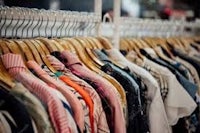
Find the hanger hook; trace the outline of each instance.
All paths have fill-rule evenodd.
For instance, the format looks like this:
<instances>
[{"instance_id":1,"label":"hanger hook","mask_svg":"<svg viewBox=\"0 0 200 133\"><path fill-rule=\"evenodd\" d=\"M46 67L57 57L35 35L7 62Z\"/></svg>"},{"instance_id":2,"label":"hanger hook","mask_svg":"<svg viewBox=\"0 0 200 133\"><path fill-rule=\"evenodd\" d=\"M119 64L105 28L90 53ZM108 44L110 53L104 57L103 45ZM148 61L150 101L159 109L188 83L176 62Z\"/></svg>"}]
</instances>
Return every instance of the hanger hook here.
<instances>
[{"instance_id":1,"label":"hanger hook","mask_svg":"<svg viewBox=\"0 0 200 133\"><path fill-rule=\"evenodd\" d=\"M11 20L9 24L5 27L5 37L7 37L7 31L9 27L11 27L14 17L13 19L13 11L11 7L7 12L7 13L11 13L8 15L11 15Z\"/></svg>"},{"instance_id":2,"label":"hanger hook","mask_svg":"<svg viewBox=\"0 0 200 133\"><path fill-rule=\"evenodd\" d=\"M0 37L2 37L3 26L4 27L6 23L6 9L4 7L2 11L1 10L1 17L3 20L3 13L2 12L4 12L4 21L1 27L0 28Z\"/></svg>"},{"instance_id":3,"label":"hanger hook","mask_svg":"<svg viewBox=\"0 0 200 133\"><path fill-rule=\"evenodd\" d=\"M39 24L38 31L38 36L41 37L41 32L40 31L42 30L40 30L44 21L43 14L44 10L41 10L39 11L40 13L39 17L41 17L41 23Z\"/></svg>"},{"instance_id":4,"label":"hanger hook","mask_svg":"<svg viewBox=\"0 0 200 133\"><path fill-rule=\"evenodd\" d=\"M30 9L30 12L33 12L31 13L32 19L31 17L31 22L27 29L26 37L28 37L29 31L29 30L32 26L34 21L35 21L35 13L33 9Z\"/></svg>"},{"instance_id":5,"label":"hanger hook","mask_svg":"<svg viewBox=\"0 0 200 133\"><path fill-rule=\"evenodd\" d=\"M76 11L74 17L75 17L74 22L74 26L73 24L72 30L73 36L76 36L76 31L78 28L77 27L78 23L79 19L78 21L79 17L78 19L78 13Z\"/></svg>"},{"instance_id":6,"label":"hanger hook","mask_svg":"<svg viewBox=\"0 0 200 133\"><path fill-rule=\"evenodd\" d=\"M84 23L82 27L81 28L82 32L82 36L84 36L84 33L86 30L90 25L89 21L90 17L90 15L89 17L90 13L86 13L83 15L83 19Z\"/></svg>"},{"instance_id":7,"label":"hanger hook","mask_svg":"<svg viewBox=\"0 0 200 133\"><path fill-rule=\"evenodd\" d=\"M63 19L61 23L58 27L56 31L56 37L58 37L58 32L60 29L60 36L61 34L61 29L63 26L65 22L65 17L63 17ZM64 13L60 11L59 15L62 15L59 17L64 16Z\"/></svg>"},{"instance_id":8,"label":"hanger hook","mask_svg":"<svg viewBox=\"0 0 200 133\"><path fill-rule=\"evenodd\" d=\"M23 18L22 18L22 23L16 28L16 33L15 33L15 36L17 38L17 34L19 29L19 30L24 23L25 22L25 15L24 12L22 8L20 8L20 10L22 14L21 16L23 16ZM24 15L24 16L23 15Z\"/></svg>"},{"instance_id":9,"label":"hanger hook","mask_svg":"<svg viewBox=\"0 0 200 133\"><path fill-rule=\"evenodd\" d=\"M45 37L48 37L47 30L49 22L49 15L47 11L45 11L46 17L47 15L47 21L46 19L47 22L45 28Z\"/></svg>"},{"instance_id":10,"label":"hanger hook","mask_svg":"<svg viewBox=\"0 0 200 133\"><path fill-rule=\"evenodd\" d=\"M54 22L51 28L51 38L53 38L53 28L54 28L57 21L57 16L56 18L57 15L55 11L54 14L54 19L55 17Z\"/></svg>"},{"instance_id":11,"label":"hanger hook","mask_svg":"<svg viewBox=\"0 0 200 133\"><path fill-rule=\"evenodd\" d=\"M69 34L67 34L67 30L70 24L70 19L68 19L68 18L72 18L73 19L71 16L72 16L72 12L71 11L69 11L66 13L66 18L67 18L67 24L65 28L65 36L69 35ZM69 33L69 32L68 33Z\"/></svg>"},{"instance_id":12,"label":"hanger hook","mask_svg":"<svg viewBox=\"0 0 200 133\"><path fill-rule=\"evenodd\" d=\"M16 19L17 21L15 25L13 26L12 35L11 34L12 38L14 38L14 34L16 30L18 23L19 25L20 17L20 12L18 8L14 8L13 11L14 9L17 14L18 18Z\"/></svg>"},{"instance_id":13,"label":"hanger hook","mask_svg":"<svg viewBox=\"0 0 200 133\"><path fill-rule=\"evenodd\" d=\"M28 22L27 23L22 30L22 34L21 38L25 37L23 36L24 34L24 30L27 28L31 21L31 13L29 9L26 9L26 12L29 12L27 13L28 17ZM26 37L27 37L27 36L26 35Z\"/></svg>"},{"instance_id":14,"label":"hanger hook","mask_svg":"<svg viewBox=\"0 0 200 133\"><path fill-rule=\"evenodd\" d=\"M97 16L94 15L93 17L93 13L91 16L91 20L90 18L91 21L90 22L91 24L88 29L88 35L92 36L90 35L92 35L92 30L96 27L97 21L96 23Z\"/></svg>"},{"instance_id":15,"label":"hanger hook","mask_svg":"<svg viewBox=\"0 0 200 133\"><path fill-rule=\"evenodd\" d=\"M75 20L75 24L72 31L73 32L73 36L77 37L77 33L79 28L79 26L81 22L81 20L80 22L81 18L78 14L77 14L75 18L77 18ZM78 18L80 17L80 21Z\"/></svg>"},{"instance_id":16,"label":"hanger hook","mask_svg":"<svg viewBox=\"0 0 200 133\"><path fill-rule=\"evenodd\" d=\"M77 28L77 35L75 36L81 35L81 31L82 32L82 36L83 36L83 32L85 28L86 26L87 28L87 19L88 21L87 16L89 15L85 12L81 12L80 16L80 20L79 25Z\"/></svg>"},{"instance_id":17,"label":"hanger hook","mask_svg":"<svg viewBox=\"0 0 200 133\"><path fill-rule=\"evenodd\" d=\"M71 16L69 20L69 25L70 23L67 34L69 37L70 35L71 28L73 28L75 19L74 14L74 12L71 12Z\"/></svg>"},{"instance_id":18,"label":"hanger hook","mask_svg":"<svg viewBox=\"0 0 200 133\"><path fill-rule=\"evenodd\" d=\"M62 36L62 32L64 27L66 26L64 25L68 22L66 22L67 17L66 12L63 12L63 17L64 15L63 19L64 17L63 25L61 26L60 33L60 38Z\"/></svg>"},{"instance_id":19,"label":"hanger hook","mask_svg":"<svg viewBox=\"0 0 200 133\"><path fill-rule=\"evenodd\" d=\"M37 22L35 26L33 27L31 36L33 39L34 35L34 31L40 22L40 16L36 18L38 18L38 20L36 19ZM39 14L38 11L39 13L38 9L35 9L37 15Z\"/></svg>"}]
</instances>

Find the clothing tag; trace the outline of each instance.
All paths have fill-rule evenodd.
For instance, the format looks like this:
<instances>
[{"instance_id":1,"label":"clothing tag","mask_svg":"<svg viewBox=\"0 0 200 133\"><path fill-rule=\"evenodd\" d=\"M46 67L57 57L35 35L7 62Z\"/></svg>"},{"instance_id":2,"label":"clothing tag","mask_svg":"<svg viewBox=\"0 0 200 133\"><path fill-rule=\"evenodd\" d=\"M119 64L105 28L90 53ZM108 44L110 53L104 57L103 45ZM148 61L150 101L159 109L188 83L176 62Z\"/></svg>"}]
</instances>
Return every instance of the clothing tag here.
<instances>
[{"instance_id":1,"label":"clothing tag","mask_svg":"<svg viewBox=\"0 0 200 133\"><path fill-rule=\"evenodd\" d=\"M62 72L58 71L54 74L58 77L60 77L62 74Z\"/></svg>"}]
</instances>

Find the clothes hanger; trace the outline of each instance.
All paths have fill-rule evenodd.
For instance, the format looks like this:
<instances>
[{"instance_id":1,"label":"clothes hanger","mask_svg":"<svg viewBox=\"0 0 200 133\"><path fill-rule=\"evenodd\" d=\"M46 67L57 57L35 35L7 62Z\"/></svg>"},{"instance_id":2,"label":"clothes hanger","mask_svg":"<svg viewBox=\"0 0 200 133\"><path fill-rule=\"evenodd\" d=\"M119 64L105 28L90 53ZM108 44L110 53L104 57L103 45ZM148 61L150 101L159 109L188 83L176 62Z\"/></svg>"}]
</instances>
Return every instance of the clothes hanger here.
<instances>
[{"instance_id":1,"label":"clothes hanger","mask_svg":"<svg viewBox=\"0 0 200 133\"><path fill-rule=\"evenodd\" d=\"M120 50L124 50L128 52L129 51L132 49L132 47L130 43L128 42L130 41L125 41L125 39L120 39ZM133 48L133 49L134 49L135 48Z\"/></svg>"},{"instance_id":2,"label":"clothes hanger","mask_svg":"<svg viewBox=\"0 0 200 133\"><path fill-rule=\"evenodd\" d=\"M103 49L103 45L101 43L97 38L91 37L90 38L93 43L95 47L96 46L97 49Z\"/></svg>"},{"instance_id":3,"label":"clothes hanger","mask_svg":"<svg viewBox=\"0 0 200 133\"><path fill-rule=\"evenodd\" d=\"M138 44L140 42L135 40L137 39L130 39L132 40L128 41L130 46L131 46L131 50L134 50L139 58L138 59L138 60L143 61L144 57L140 52L140 49L145 48L140 46L142 45Z\"/></svg>"},{"instance_id":4,"label":"clothes hanger","mask_svg":"<svg viewBox=\"0 0 200 133\"><path fill-rule=\"evenodd\" d=\"M104 65L104 63L99 60L94 54L92 51L93 47L94 46L88 45L86 44L83 39L77 38L75 39L79 42L80 46L81 44L84 50L85 48L85 54L89 55L87 56L90 57L91 61L93 61L96 67L100 69L100 67Z\"/></svg>"},{"instance_id":5,"label":"clothes hanger","mask_svg":"<svg viewBox=\"0 0 200 133\"><path fill-rule=\"evenodd\" d=\"M164 38L159 38L158 46L161 46L172 60L173 59L175 58L169 47L167 43L167 40Z\"/></svg>"},{"instance_id":6,"label":"clothes hanger","mask_svg":"<svg viewBox=\"0 0 200 133\"><path fill-rule=\"evenodd\" d=\"M76 50L71 43L71 41L67 40L70 38L63 38L63 40L67 43L63 44L66 45L69 49L71 52L76 53Z\"/></svg>"},{"instance_id":7,"label":"clothes hanger","mask_svg":"<svg viewBox=\"0 0 200 133\"><path fill-rule=\"evenodd\" d=\"M66 41L67 39L70 43L68 44L72 46L75 48L76 52L76 53L84 64L89 68L92 70L94 70L98 71L99 69L96 68L96 64L93 63L90 58L85 52L85 50L81 43L79 42L82 42L72 38L67 38Z\"/></svg>"},{"instance_id":8,"label":"clothes hanger","mask_svg":"<svg viewBox=\"0 0 200 133\"><path fill-rule=\"evenodd\" d=\"M111 42L105 37L101 37L103 36L99 37L96 37L98 41L102 44L103 48L108 49L112 49L113 47Z\"/></svg>"},{"instance_id":9,"label":"clothes hanger","mask_svg":"<svg viewBox=\"0 0 200 133\"><path fill-rule=\"evenodd\" d=\"M73 39L76 39L80 44L81 45L85 48L88 48L93 49L94 47L89 39L86 39L86 37L76 37Z\"/></svg>"},{"instance_id":10,"label":"clothes hanger","mask_svg":"<svg viewBox=\"0 0 200 133\"><path fill-rule=\"evenodd\" d=\"M49 61L46 56L47 55L51 54L50 53L47 49L47 48L44 47L44 45L42 45L42 42L41 44L39 40L35 40L35 41L34 45L41 57L44 63L48 68L48 69L54 73L58 72L51 66L51 65ZM43 50L44 49L45 49L47 50Z\"/></svg>"},{"instance_id":11,"label":"clothes hanger","mask_svg":"<svg viewBox=\"0 0 200 133\"><path fill-rule=\"evenodd\" d=\"M44 55L49 55L50 53L50 51L43 43L36 39L34 39L34 40L37 46L38 44L41 48L41 50L46 54Z\"/></svg>"},{"instance_id":12,"label":"clothes hanger","mask_svg":"<svg viewBox=\"0 0 200 133\"><path fill-rule=\"evenodd\" d=\"M62 45L59 44L56 40L52 39L51 38L51 42L57 47L58 51L62 52L63 50L64 52L64 47L63 49Z\"/></svg>"},{"instance_id":13,"label":"clothes hanger","mask_svg":"<svg viewBox=\"0 0 200 133\"><path fill-rule=\"evenodd\" d=\"M24 44L28 45L27 46L31 51L35 59L38 64L43 64L42 61L42 60L38 52L34 46L33 46L35 42L31 39L23 39ZM33 23L35 20L35 15L34 14L35 14L34 10L31 10L28 12L34 15L30 15L33 16L29 19L33 21L29 21L30 24L28 24L26 32L26 38L28 38L29 29L33 26ZM32 37L33 39L33 34L34 28L37 26L34 26L35 27L31 30L29 31L32 31ZM41 22L39 27L41 27L43 21L43 17L42 20L42 22ZM40 21L40 17L39 20L37 21ZM40 34L39 35L40 37Z\"/></svg>"},{"instance_id":14,"label":"clothes hanger","mask_svg":"<svg viewBox=\"0 0 200 133\"><path fill-rule=\"evenodd\" d=\"M183 49L181 50L185 51L185 47L184 46L179 39L180 38L173 38L173 39L175 42L179 47L179 49Z\"/></svg>"},{"instance_id":15,"label":"clothes hanger","mask_svg":"<svg viewBox=\"0 0 200 133\"><path fill-rule=\"evenodd\" d=\"M43 64L43 62L40 56L40 55L34 45L34 44L31 43L30 39L24 39L23 42L24 40L24 44L25 42L30 49L33 54L34 57L36 61L39 65Z\"/></svg>"},{"instance_id":16,"label":"clothes hanger","mask_svg":"<svg viewBox=\"0 0 200 133\"><path fill-rule=\"evenodd\" d=\"M32 53L34 58L38 64L43 64L42 60L38 52L34 46L32 45L34 45L32 41L31 43L31 39L24 39L21 41L23 41L25 46L29 48L31 52L29 53ZM29 19L29 21L26 26L27 27L26 32L26 38L28 38L28 32L30 28L33 24L34 19L35 21L34 15L31 16L33 17ZM33 10L29 10L28 14L29 13L34 14L34 11ZM23 34L25 31L24 32L25 26L22 30L22 36ZM41 27L41 26L43 22L43 17L42 20L39 27ZM40 34L39 35L40 37Z\"/></svg>"},{"instance_id":17,"label":"clothes hanger","mask_svg":"<svg viewBox=\"0 0 200 133\"><path fill-rule=\"evenodd\" d=\"M46 38L37 38L37 40L38 40L47 47L50 52L58 51L58 48L51 42L52 41Z\"/></svg>"},{"instance_id":18,"label":"clothes hanger","mask_svg":"<svg viewBox=\"0 0 200 133\"><path fill-rule=\"evenodd\" d=\"M15 40L14 42L18 45L20 49L24 54L26 58L26 61L33 60L34 60L34 57L30 49L29 50L29 46L28 48L27 45L21 40Z\"/></svg>"},{"instance_id":19,"label":"clothes hanger","mask_svg":"<svg viewBox=\"0 0 200 133\"><path fill-rule=\"evenodd\" d=\"M7 46L6 43L5 39L4 41L2 40L0 40L0 44L1 52L3 52L3 54L11 53L11 52Z\"/></svg>"},{"instance_id":20,"label":"clothes hanger","mask_svg":"<svg viewBox=\"0 0 200 133\"><path fill-rule=\"evenodd\" d=\"M122 91L123 89L121 85L112 77L108 75L95 66L93 62L90 61L92 60L87 58L90 58L86 55L85 54L83 51L84 49L82 47L78 46L80 47L76 47L81 44L78 44L76 40L74 42L71 38L68 40L72 42L70 43L74 46L77 51L77 53L85 65L90 69L106 79L107 80L112 84L115 86L116 90L120 93L121 97L125 97L125 95ZM122 99L123 102L125 102L125 99ZM83 52L80 52L81 51ZM86 59L83 59L84 58Z\"/></svg>"},{"instance_id":21,"label":"clothes hanger","mask_svg":"<svg viewBox=\"0 0 200 133\"><path fill-rule=\"evenodd\" d=\"M148 41L149 45L150 43L153 45L150 45L155 47L152 47L152 48L156 54L156 56L157 56L164 60L168 62L174 62L174 61L165 55L164 54L161 48L159 47L163 45L159 45L162 44L162 43L158 37L153 37L155 38L152 38L145 41Z\"/></svg>"},{"instance_id":22,"label":"clothes hanger","mask_svg":"<svg viewBox=\"0 0 200 133\"><path fill-rule=\"evenodd\" d=\"M186 37L182 38L184 37L180 37L179 40L180 42L183 46L185 50L185 51L189 51L190 49L190 44L191 44L190 40Z\"/></svg>"},{"instance_id":23,"label":"clothes hanger","mask_svg":"<svg viewBox=\"0 0 200 133\"><path fill-rule=\"evenodd\" d=\"M68 45L64 45L66 44L66 41L63 39L56 39L54 40L58 42L60 46L63 46L61 47L65 50L69 50L70 52L70 47L69 49Z\"/></svg>"},{"instance_id":24,"label":"clothes hanger","mask_svg":"<svg viewBox=\"0 0 200 133\"><path fill-rule=\"evenodd\" d=\"M95 45L94 40L93 42L92 38L86 37L81 39L83 39L83 42L84 40L87 46L86 48L90 48L89 47L92 49L98 49L97 45Z\"/></svg>"},{"instance_id":25,"label":"clothes hanger","mask_svg":"<svg viewBox=\"0 0 200 133\"><path fill-rule=\"evenodd\" d=\"M25 63L26 61L25 56L23 52L20 50L18 46L13 40L9 39L10 40L5 40L5 43L9 49L12 53L21 55L22 58Z\"/></svg>"},{"instance_id":26,"label":"clothes hanger","mask_svg":"<svg viewBox=\"0 0 200 133\"><path fill-rule=\"evenodd\" d=\"M151 48L152 48L156 47L154 43L153 42L152 38L146 37L142 39L144 40L142 41L146 42L147 45Z\"/></svg>"},{"instance_id":27,"label":"clothes hanger","mask_svg":"<svg viewBox=\"0 0 200 133\"><path fill-rule=\"evenodd\" d=\"M183 47L173 38L167 38L167 42L170 47L175 48L182 49L180 50L185 51L183 49L185 48L181 48Z\"/></svg>"},{"instance_id":28,"label":"clothes hanger","mask_svg":"<svg viewBox=\"0 0 200 133\"><path fill-rule=\"evenodd\" d=\"M141 43L144 48L148 48L150 46L142 39L137 40L140 42L140 45Z\"/></svg>"},{"instance_id":29,"label":"clothes hanger","mask_svg":"<svg viewBox=\"0 0 200 133\"><path fill-rule=\"evenodd\" d=\"M137 38L130 39L132 40L130 41L134 42L136 50L137 49L143 49L144 48L141 43L138 39L139 38L135 39Z\"/></svg>"},{"instance_id":30,"label":"clothes hanger","mask_svg":"<svg viewBox=\"0 0 200 133\"><path fill-rule=\"evenodd\" d=\"M10 89L14 87L15 85L14 80L15 79L11 77L6 69L3 64L2 60L0 60L0 79L1 83L0 85L4 86L6 88ZM6 46L5 41L0 40L0 48L1 52L0 54L3 54L1 53L5 54L10 53L10 51L8 47Z\"/></svg>"}]
</instances>

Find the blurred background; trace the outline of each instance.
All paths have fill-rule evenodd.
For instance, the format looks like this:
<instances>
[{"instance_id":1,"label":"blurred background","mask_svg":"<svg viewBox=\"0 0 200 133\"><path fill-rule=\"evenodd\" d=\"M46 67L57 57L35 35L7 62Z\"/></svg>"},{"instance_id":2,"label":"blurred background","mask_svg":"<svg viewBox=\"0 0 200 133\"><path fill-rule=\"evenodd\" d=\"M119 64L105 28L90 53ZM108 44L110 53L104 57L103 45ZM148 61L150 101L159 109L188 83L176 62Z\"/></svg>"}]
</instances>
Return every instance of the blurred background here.
<instances>
[{"instance_id":1,"label":"blurred background","mask_svg":"<svg viewBox=\"0 0 200 133\"><path fill-rule=\"evenodd\" d=\"M197 18L200 18L200 0L121 0L121 16L130 16L140 18L148 18L173 19L180 19L193 20ZM93 12L94 2L94 0L0 0L0 5L13 6L28 7L32 8L45 9L62 10L81 11ZM103 15L108 12L112 15L113 7L113 0L102 0L103 2L102 15Z\"/></svg>"}]
</instances>

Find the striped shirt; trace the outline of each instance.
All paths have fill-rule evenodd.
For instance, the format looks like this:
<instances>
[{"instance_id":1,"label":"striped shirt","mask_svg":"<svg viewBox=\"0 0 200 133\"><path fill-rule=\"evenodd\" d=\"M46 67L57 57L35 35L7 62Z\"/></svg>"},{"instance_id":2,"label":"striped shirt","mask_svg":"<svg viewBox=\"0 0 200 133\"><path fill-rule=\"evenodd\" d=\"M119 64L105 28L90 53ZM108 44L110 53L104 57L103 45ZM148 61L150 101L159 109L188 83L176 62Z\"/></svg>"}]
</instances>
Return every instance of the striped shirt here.
<instances>
[{"instance_id":1,"label":"striped shirt","mask_svg":"<svg viewBox=\"0 0 200 133\"><path fill-rule=\"evenodd\" d=\"M32 61L28 61L27 64L29 68L34 70L41 79L46 82L46 83L54 88L55 88L61 92L67 100L71 106L72 110L73 110L75 122L76 122L81 131L84 131L84 114L80 101L78 99L70 90L65 84L56 80L48 75L48 73L43 70L42 69L36 62Z\"/></svg>"},{"instance_id":2,"label":"striped shirt","mask_svg":"<svg viewBox=\"0 0 200 133\"><path fill-rule=\"evenodd\" d=\"M68 117L64 108L61 102L54 94L49 91L50 87L48 87L45 83L34 76L28 73L26 68L20 55L13 54L9 53L1 56L3 64L11 75L17 80L21 82L28 90L34 94L48 106L48 111L56 133L73 133L78 131L73 131L69 124L68 123Z\"/></svg>"}]
</instances>

